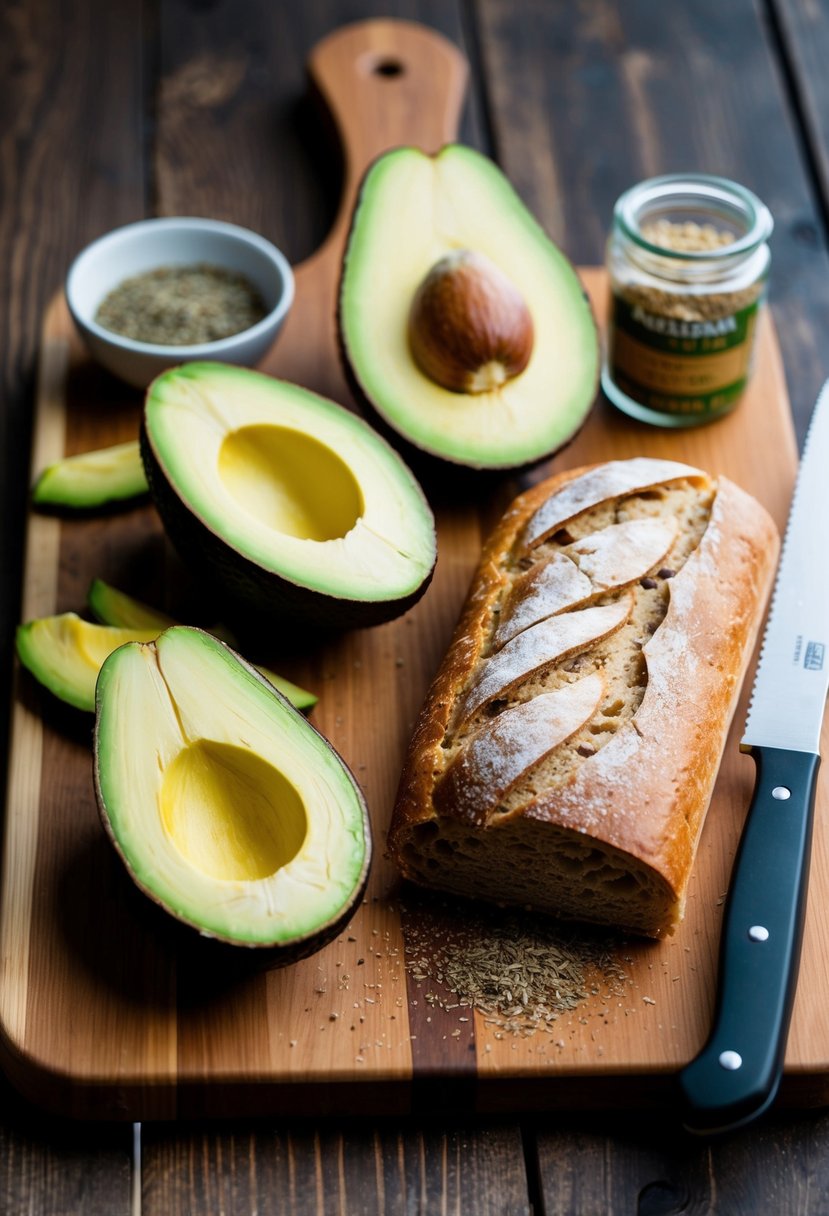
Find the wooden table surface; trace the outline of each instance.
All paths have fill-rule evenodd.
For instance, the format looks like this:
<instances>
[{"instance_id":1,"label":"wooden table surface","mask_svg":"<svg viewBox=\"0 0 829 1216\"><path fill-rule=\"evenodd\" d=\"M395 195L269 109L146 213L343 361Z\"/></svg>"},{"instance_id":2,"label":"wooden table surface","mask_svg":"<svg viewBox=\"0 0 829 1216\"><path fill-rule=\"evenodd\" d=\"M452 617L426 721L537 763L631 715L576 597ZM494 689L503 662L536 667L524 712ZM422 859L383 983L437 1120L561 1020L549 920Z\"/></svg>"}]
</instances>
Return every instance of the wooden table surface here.
<instances>
[{"instance_id":1,"label":"wooden table surface","mask_svg":"<svg viewBox=\"0 0 829 1216\"><path fill-rule=\"evenodd\" d=\"M799 441L820 383L829 372L829 84L829 8L816 0L699 0L687 5L631 0L354 0L1 0L0 5L0 395L3 572L0 612L2 682L9 686L19 594L35 359L42 313L77 250L108 228L153 214L203 214L244 224L274 240L296 264L317 248L335 214L340 174L304 90L304 57L323 35L344 22L380 15L419 20L443 32L463 50L473 68L461 137L496 158L549 232L578 264L601 262L612 202L627 185L652 174L690 169L731 176L756 190L775 215L771 301L783 352ZM773 1112L757 1125L717 1142L698 1142L647 1118L566 1114L449 1121L439 1110L416 1121L282 1122L146 1126L71 1124L45 1118L0 1083L0 1213L69 1216L289 1213L453 1213L463 1216L719 1213L829 1214L829 1115L821 1111ZM7 734L7 697L0 727Z\"/></svg>"}]
</instances>

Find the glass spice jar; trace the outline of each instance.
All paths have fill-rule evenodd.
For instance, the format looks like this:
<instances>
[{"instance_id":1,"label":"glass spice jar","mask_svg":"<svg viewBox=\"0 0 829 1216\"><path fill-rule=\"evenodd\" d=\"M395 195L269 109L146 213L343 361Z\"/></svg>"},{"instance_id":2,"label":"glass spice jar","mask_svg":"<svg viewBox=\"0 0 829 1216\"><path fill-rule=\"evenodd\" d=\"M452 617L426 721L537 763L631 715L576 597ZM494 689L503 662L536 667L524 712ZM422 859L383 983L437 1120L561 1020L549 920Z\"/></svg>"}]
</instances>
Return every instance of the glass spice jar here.
<instances>
[{"instance_id":1,"label":"glass spice jar","mask_svg":"<svg viewBox=\"0 0 829 1216\"><path fill-rule=\"evenodd\" d=\"M767 241L774 226L770 212L752 192L727 179L701 174L661 176L629 188L617 201L606 254L611 289L607 346L602 378L603 391L617 407L637 419L665 427L687 427L710 421L726 414L736 405L750 377L757 320L771 261Z\"/></svg>"}]
</instances>

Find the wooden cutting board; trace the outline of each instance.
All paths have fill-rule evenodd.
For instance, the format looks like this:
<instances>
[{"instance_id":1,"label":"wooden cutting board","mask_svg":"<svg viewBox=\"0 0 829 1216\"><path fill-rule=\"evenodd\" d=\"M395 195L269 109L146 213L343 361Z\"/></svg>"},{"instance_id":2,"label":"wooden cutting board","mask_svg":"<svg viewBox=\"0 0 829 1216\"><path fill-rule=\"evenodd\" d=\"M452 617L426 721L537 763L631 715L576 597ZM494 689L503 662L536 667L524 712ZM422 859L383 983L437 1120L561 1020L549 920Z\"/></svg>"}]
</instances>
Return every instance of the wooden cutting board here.
<instances>
[{"instance_id":1,"label":"wooden cutting board","mask_svg":"<svg viewBox=\"0 0 829 1216\"><path fill-rule=\"evenodd\" d=\"M420 605L398 621L299 652L286 633L270 664L320 694L312 719L352 766L372 810L377 847L367 899L342 937L316 956L282 971L236 976L198 973L183 947L141 905L99 827L91 782L91 720L58 704L21 670L16 678L0 916L0 1038L5 1069L29 1098L66 1114L137 1119L260 1113L405 1112L423 1102L482 1110L670 1104L672 1077L704 1041L712 1005L723 894L752 783L753 763L737 751L746 698L740 704L705 829L685 922L673 940L659 944L615 943L612 954L623 978L611 992L598 976L595 993L558 1019L553 1034L511 1035L462 1006L435 980L418 982L405 964L405 944L456 931L464 912L402 894L382 847L404 749L421 699L445 649L486 530L517 486L482 479L437 508L440 556L436 578ZM337 355L334 315L339 263L357 183L367 163L386 147L411 141L433 151L455 135L467 69L456 49L431 32L402 22L372 22L336 32L317 47L309 60L310 78L334 116L347 156L340 216L323 248L297 270L297 303L264 369L350 402ZM640 454L680 459L729 476L760 498L783 526L798 458L772 321L761 323L756 373L745 400L730 418L698 430L668 433L633 423L600 401L578 439L545 471ZM69 519L30 514L22 619L84 607L88 583L97 575L186 619L199 620L195 593L147 504L108 514ZM34 473L61 456L135 436L141 400L90 363L74 334L61 296L44 317L34 430ZM818 794L817 832L801 975L782 1097L802 1104L829 1100L828 924L817 914L829 896L829 842L826 829L827 783ZM604 311L604 272L587 267L582 274L600 319Z\"/></svg>"}]
</instances>

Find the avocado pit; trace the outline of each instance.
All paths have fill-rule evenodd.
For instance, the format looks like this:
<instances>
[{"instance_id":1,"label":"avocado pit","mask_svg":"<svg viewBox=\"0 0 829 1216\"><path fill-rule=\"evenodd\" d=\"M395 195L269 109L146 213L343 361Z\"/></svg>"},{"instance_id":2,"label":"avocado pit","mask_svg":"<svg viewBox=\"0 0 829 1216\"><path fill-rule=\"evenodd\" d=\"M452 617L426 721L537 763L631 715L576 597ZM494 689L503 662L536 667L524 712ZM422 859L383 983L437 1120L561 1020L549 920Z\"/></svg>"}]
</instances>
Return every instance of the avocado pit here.
<instances>
[{"instance_id":1,"label":"avocado pit","mask_svg":"<svg viewBox=\"0 0 829 1216\"><path fill-rule=\"evenodd\" d=\"M412 357L422 372L440 386L459 393L482 393L497 389L522 372L528 365L534 345L533 321L525 300L515 285L488 257L467 249L459 249L445 256L432 266L415 293L409 315L408 332Z\"/></svg>"},{"instance_id":2,"label":"avocado pit","mask_svg":"<svg viewBox=\"0 0 829 1216\"><path fill-rule=\"evenodd\" d=\"M374 161L361 184L344 258L337 312L341 349L348 378L361 403L414 448L431 456L473 469L487 470L524 468L559 451L579 431L595 401L600 364L598 336L590 305L575 269L529 211L501 170L474 149L451 143L432 156L415 147L393 147ZM506 351L490 340L488 310L494 294L497 339L506 341Z\"/></svg>"}]
</instances>

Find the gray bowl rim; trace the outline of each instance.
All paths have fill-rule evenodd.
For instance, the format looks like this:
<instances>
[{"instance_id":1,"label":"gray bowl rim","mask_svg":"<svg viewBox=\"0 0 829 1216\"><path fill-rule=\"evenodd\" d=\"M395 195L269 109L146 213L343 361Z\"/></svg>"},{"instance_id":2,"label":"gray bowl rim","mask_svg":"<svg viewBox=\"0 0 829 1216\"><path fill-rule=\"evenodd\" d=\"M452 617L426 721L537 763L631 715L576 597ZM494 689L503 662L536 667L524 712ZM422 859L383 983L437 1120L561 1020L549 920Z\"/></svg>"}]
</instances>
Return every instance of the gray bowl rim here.
<instances>
[{"instance_id":1,"label":"gray bowl rim","mask_svg":"<svg viewBox=\"0 0 829 1216\"><path fill-rule=\"evenodd\" d=\"M66 301L75 323L102 341L126 351L162 358L175 357L181 362L204 356L217 356L232 349L243 341L255 340L281 325L294 300L295 284L292 268L284 254L271 242L252 230L229 222L194 216L148 218L112 229L90 242L74 258L67 272L65 283ZM283 284L282 293L273 308L256 324L227 337L210 342L186 345L164 345L141 342L109 330L82 314L76 306L74 297L75 285L82 274L85 259L116 238L134 232L178 228L227 235L255 248L276 267Z\"/></svg>"}]
</instances>

